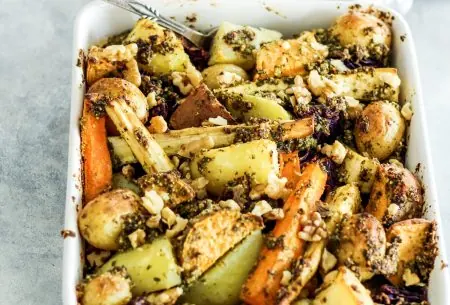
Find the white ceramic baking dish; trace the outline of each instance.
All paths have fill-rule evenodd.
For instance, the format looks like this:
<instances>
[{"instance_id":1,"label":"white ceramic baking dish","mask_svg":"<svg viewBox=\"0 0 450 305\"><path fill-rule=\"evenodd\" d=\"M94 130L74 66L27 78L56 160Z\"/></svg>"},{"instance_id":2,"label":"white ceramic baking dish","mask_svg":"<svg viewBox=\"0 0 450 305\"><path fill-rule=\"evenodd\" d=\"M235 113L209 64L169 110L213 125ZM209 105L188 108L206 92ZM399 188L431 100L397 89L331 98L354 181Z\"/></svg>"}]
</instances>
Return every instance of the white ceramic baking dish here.
<instances>
[{"instance_id":1,"label":"white ceramic baking dish","mask_svg":"<svg viewBox=\"0 0 450 305\"><path fill-rule=\"evenodd\" d=\"M77 227L77 206L81 204L82 193L79 119L81 115L84 89L81 69L76 66L79 50L87 50L88 46L110 35L119 33L132 27L137 17L132 14L99 1L93 1L85 6L79 13L75 22L74 31L71 110L67 192L65 214L65 229L75 232L75 238L67 237L64 241L63 277L63 305L76 305L76 286L82 276L83 252L82 242ZM255 1L245 0L152 0L152 5L166 15L175 17L184 22L186 16L197 15L196 27L201 30L207 30L225 20L240 24L248 24L277 30L288 36L306 29L321 27L328 27L337 16L346 12L349 2L278 0ZM414 45L410 29L403 17L394 11L390 11L395 17L393 24L394 37L393 42L393 65L398 68L402 81L401 101L411 101L415 113L412 119L408 138L407 167L413 171L420 168L419 175L424 183L427 207L425 217L441 223L427 136L427 125L425 119L422 95ZM439 240L440 254L435 263L435 268L431 276L431 282L429 290L429 299L432 305L450 304L450 282L447 268L443 268L445 259L445 251L442 231L439 226ZM401 36L405 37L402 42Z\"/></svg>"}]
</instances>

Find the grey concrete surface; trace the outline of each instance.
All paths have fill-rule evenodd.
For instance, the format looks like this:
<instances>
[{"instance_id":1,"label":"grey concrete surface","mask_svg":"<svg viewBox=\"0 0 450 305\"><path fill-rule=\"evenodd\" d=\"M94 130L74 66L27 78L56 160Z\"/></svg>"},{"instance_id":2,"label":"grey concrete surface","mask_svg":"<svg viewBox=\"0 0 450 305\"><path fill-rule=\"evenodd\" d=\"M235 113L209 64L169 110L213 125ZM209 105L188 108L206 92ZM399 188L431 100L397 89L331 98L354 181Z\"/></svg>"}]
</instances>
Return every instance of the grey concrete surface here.
<instances>
[{"instance_id":1,"label":"grey concrete surface","mask_svg":"<svg viewBox=\"0 0 450 305\"><path fill-rule=\"evenodd\" d=\"M0 0L0 304L43 305L61 304L61 288L62 240L58 232L63 228L63 213L66 179L70 90L72 29L73 19L77 11L88 0ZM416 39L425 97L425 106L428 118L432 151L443 218L450 219L450 166L448 133L450 129L450 75L450 60L447 54L450 47L450 37L447 32L450 27L450 1L416 1L413 9L407 16ZM450 222L444 221L445 232L450 232ZM447 250L450 250L450 235L447 235Z\"/></svg>"}]
</instances>

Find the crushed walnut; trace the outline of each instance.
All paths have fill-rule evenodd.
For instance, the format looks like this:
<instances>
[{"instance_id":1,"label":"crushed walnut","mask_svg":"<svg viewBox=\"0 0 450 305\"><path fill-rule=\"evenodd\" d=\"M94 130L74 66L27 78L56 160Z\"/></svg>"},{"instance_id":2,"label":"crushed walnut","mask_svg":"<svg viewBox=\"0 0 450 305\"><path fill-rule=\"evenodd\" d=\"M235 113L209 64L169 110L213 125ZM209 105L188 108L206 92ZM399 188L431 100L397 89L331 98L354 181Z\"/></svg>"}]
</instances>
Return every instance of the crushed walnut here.
<instances>
[{"instance_id":1,"label":"crushed walnut","mask_svg":"<svg viewBox=\"0 0 450 305\"><path fill-rule=\"evenodd\" d=\"M306 215L303 215L301 222L302 228L298 235L302 239L306 241L314 242L322 240L328 236L326 225L321 216L318 212L314 212L309 220Z\"/></svg>"},{"instance_id":2,"label":"crushed walnut","mask_svg":"<svg viewBox=\"0 0 450 305\"><path fill-rule=\"evenodd\" d=\"M158 134L165 133L168 129L168 125L164 118L165 117L159 116L154 116L156 117L152 117L150 121L150 125L147 129L151 132L150 133Z\"/></svg>"}]
</instances>

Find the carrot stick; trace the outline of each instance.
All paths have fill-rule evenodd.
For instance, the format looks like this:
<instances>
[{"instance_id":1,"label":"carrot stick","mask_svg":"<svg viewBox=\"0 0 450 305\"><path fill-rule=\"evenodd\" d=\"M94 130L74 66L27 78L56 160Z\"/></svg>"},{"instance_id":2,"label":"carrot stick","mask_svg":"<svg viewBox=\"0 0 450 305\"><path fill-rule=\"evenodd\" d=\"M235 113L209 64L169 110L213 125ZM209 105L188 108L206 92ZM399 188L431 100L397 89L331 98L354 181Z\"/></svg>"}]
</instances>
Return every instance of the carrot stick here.
<instances>
[{"instance_id":1,"label":"carrot stick","mask_svg":"<svg viewBox=\"0 0 450 305\"><path fill-rule=\"evenodd\" d=\"M112 178L112 164L110 155L107 144L107 135L105 125L106 116L97 118L91 110L91 101L85 97L84 104L81 128L81 141L82 139L81 149L83 161L83 176L84 198L84 202L88 202L105 190L111 186Z\"/></svg>"},{"instance_id":2,"label":"carrot stick","mask_svg":"<svg viewBox=\"0 0 450 305\"><path fill-rule=\"evenodd\" d=\"M281 176L287 178L288 181L286 186L291 189L294 188L299 180L300 174L300 160L298 156L298 152L284 153L282 152L279 154L280 158L280 172Z\"/></svg>"},{"instance_id":3,"label":"carrot stick","mask_svg":"<svg viewBox=\"0 0 450 305\"><path fill-rule=\"evenodd\" d=\"M253 305L271 305L275 304L277 292L279 289L283 271L288 269L293 261L301 255L305 249L305 242L298 237L301 225L301 216L311 214L315 209L316 203L320 198L324 190L327 176L318 163L311 163L305 167L294 190L285 202L284 209L285 217L277 222L272 233L273 237L276 242L271 246L265 246L261 252L259 261L255 269L249 276L241 292L241 298L245 303Z\"/></svg>"}]
</instances>

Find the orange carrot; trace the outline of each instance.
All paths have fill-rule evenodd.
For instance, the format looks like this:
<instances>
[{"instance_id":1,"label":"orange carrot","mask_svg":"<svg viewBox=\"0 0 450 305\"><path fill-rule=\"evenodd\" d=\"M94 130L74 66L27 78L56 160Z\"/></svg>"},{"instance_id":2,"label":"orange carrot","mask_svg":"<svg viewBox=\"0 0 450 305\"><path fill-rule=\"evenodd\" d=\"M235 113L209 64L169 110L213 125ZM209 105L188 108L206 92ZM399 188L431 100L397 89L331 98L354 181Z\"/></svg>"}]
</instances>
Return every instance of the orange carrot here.
<instances>
[{"instance_id":1,"label":"orange carrot","mask_svg":"<svg viewBox=\"0 0 450 305\"><path fill-rule=\"evenodd\" d=\"M285 217L277 222L273 231L272 236L275 242L269 247L267 245L262 249L258 263L255 269L249 276L241 292L241 299L246 303L252 305L271 305L275 304L277 293L279 289L283 271L288 269L293 261L302 255L305 249L305 242L298 237L301 225L301 215L310 215L315 209L316 203L320 198L324 190L327 176L318 163L311 163L305 167L294 190L285 202L284 209Z\"/></svg>"},{"instance_id":2,"label":"orange carrot","mask_svg":"<svg viewBox=\"0 0 450 305\"><path fill-rule=\"evenodd\" d=\"M96 118L91 109L91 101L85 97L84 104L81 128L81 141L82 139L81 149L83 161L83 175L84 201L88 202L105 190L111 186L112 178L112 164L110 155L107 144L107 135L105 125L106 117Z\"/></svg>"},{"instance_id":3,"label":"orange carrot","mask_svg":"<svg viewBox=\"0 0 450 305\"><path fill-rule=\"evenodd\" d=\"M286 186L291 189L294 188L299 180L300 174L300 160L297 152L285 153L282 152L279 154L280 158L280 172L281 176L287 178L288 181Z\"/></svg>"}]
</instances>

